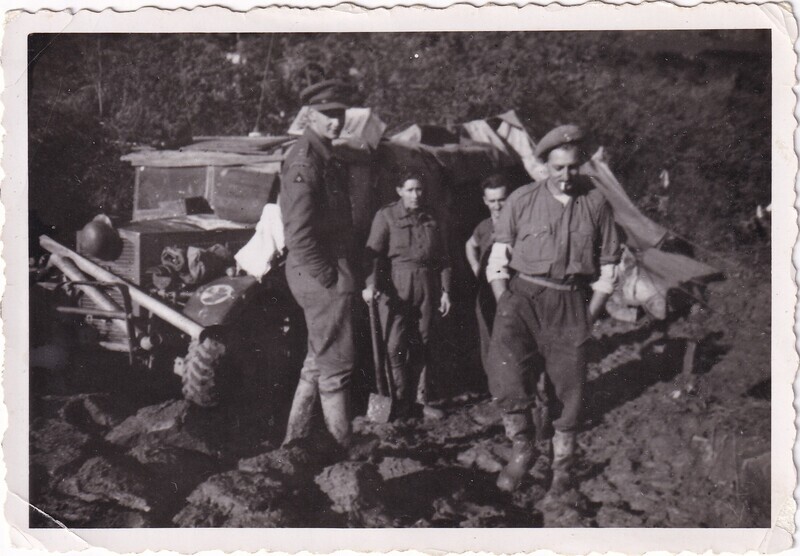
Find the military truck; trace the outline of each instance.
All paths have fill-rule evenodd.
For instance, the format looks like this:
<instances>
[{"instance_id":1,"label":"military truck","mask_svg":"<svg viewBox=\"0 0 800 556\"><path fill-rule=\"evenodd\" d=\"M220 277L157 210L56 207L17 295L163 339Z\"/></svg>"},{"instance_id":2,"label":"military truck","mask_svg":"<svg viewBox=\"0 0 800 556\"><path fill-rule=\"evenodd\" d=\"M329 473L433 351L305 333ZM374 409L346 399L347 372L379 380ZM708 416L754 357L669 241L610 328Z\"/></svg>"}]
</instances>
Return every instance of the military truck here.
<instances>
[{"instance_id":1,"label":"military truck","mask_svg":"<svg viewBox=\"0 0 800 556\"><path fill-rule=\"evenodd\" d=\"M200 137L178 150L139 150L122 157L136 169L132 221L118 226L100 215L77 233L75 251L43 235L39 244L50 253L50 265L62 273L58 287L66 293L67 302L57 309L78 319L86 341L102 348L127 353L131 364L150 366L174 360L174 372L181 377L184 398L204 407L219 405L234 374L298 371L305 349L305 332L302 315L289 293L279 263L260 279L237 272L232 256L252 237L264 206L277 201L282 160L295 139L291 136L263 137ZM353 135L335 144L335 149L348 163L355 238L363 245L376 209L395 198L396 181L401 172L416 170L425 178L430 202L470 232L476 221L464 208L464 198L471 198L474 211L481 211L479 181L491 173L504 170L525 181L524 165L518 152L499 135L484 139L505 120L497 120L494 127L482 124L476 141L467 125L457 132L431 133L432 127L413 127L394 137L369 142ZM425 136L448 136L449 140L425 141Z\"/></svg>"}]
</instances>

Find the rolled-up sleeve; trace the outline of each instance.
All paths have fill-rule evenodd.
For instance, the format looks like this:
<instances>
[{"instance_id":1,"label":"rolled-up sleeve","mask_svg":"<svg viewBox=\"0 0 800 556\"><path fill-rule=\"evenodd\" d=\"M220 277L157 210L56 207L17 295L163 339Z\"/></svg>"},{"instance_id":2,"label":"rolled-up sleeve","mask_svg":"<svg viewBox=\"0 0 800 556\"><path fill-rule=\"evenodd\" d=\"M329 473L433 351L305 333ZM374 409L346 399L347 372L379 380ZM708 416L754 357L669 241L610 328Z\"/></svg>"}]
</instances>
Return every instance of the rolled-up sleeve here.
<instances>
[{"instance_id":1,"label":"rolled-up sleeve","mask_svg":"<svg viewBox=\"0 0 800 556\"><path fill-rule=\"evenodd\" d=\"M511 254L516 238L516 217L515 206L511 201L511 196L504 206L494 227L494 242L488 257L486 273L487 281L491 282L500 279L509 279L509 274L508 267L510 262Z\"/></svg>"},{"instance_id":2,"label":"rolled-up sleeve","mask_svg":"<svg viewBox=\"0 0 800 556\"><path fill-rule=\"evenodd\" d=\"M282 177L282 188L280 200L284 223L286 246L298 263L308 268L308 272L326 288L331 287L337 280L337 270L324 256L320 247L319 234L317 229L320 219L316 209L314 185L316 181L316 176L312 168L303 164L297 164L289 167Z\"/></svg>"}]
</instances>

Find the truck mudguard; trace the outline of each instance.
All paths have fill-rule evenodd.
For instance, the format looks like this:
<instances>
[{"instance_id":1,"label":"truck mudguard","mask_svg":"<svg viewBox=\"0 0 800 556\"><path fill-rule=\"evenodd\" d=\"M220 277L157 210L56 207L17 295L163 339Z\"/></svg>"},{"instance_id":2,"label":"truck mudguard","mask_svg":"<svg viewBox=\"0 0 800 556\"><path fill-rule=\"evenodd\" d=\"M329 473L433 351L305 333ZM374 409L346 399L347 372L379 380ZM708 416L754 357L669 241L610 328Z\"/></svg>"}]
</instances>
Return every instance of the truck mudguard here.
<instances>
[{"instance_id":1,"label":"truck mudguard","mask_svg":"<svg viewBox=\"0 0 800 556\"><path fill-rule=\"evenodd\" d=\"M183 310L184 315L205 327L227 325L233 321L264 286L251 276L233 277L225 276L202 286L196 290L186 304Z\"/></svg>"}]
</instances>

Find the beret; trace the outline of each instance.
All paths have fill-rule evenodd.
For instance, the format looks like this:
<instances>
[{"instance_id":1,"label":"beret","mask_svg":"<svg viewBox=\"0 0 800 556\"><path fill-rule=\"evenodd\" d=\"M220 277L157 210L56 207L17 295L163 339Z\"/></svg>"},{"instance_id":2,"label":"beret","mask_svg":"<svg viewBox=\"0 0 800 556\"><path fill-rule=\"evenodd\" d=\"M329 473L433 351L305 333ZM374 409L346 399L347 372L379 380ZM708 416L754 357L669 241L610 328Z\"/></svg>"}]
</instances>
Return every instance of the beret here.
<instances>
[{"instance_id":1,"label":"beret","mask_svg":"<svg viewBox=\"0 0 800 556\"><path fill-rule=\"evenodd\" d=\"M347 84L339 80L333 79L329 79L311 85L307 87L300 92L301 103L317 110L347 109L349 100L350 88Z\"/></svg>"},{"instance_id":2,"label":"beret","mask_svg":"<svg viewBox=\"0 0 800 556\"><path fill-rule=\"evenodd\" d=\"M536 147L535 155L541 159L547 156L549 152L561 146L578 141L584 138L584 132L579 126L572 124L558 126L551 130L541 139Z\"/></svg>"}]
</instances>

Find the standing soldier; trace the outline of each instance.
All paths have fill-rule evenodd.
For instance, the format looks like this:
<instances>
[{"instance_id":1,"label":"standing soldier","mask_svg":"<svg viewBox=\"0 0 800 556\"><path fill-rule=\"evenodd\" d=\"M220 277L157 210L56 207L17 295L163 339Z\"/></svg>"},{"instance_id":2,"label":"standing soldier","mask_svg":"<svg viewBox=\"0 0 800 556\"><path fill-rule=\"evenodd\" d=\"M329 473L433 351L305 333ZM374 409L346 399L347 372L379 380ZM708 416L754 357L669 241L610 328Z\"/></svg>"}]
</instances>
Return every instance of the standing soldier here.
<instances>
[{"instance_id":1,"label":"standing soldier","mask_svg":"<svg viewBox=\"0 0 800 556\"><path fill-rule=\"evenodd\" d=\"M513 444L512 457L497 479L499 489L513 491L518 487L534 458L530 409L534 399L529 387L539 373L545 372L553 386L561 411L554 425L551 495L558 495L572 487L571 471L586 379L585 342L589 338L591 325L600 313L614 286L614 266L619 260L620 246L611 208L601 193L577 173L584 154L580 146L584 134L575 124L555 128L542 138L535 154L547 162L548 178L518 189L510 196L495 228L495 240L488 265L487 276L498 303L490 350L489 382L491 393L503 410L506 433ZM517 272L509 282L509 268ZM587 304L589 285L594 292Z\"/></svg>"},{"instance_id":2,"label":"standing soldier","mask_svg":"<svg viewBox=\"0 0 800 556\"><path fill-rule=\"evenodd\" d=\"M490 216L479 223L466 243L466 256L471 268L479 283L476 301L476 312L478 324L480 341L481 359L484 370L488 369L488 352L496 305L491 289L485 279L486 264L494 239L494 228L510 190L510 185L505 177L500 174L493 174L485 179L481 184L483 192L483 201L489 210Z\"/></svg>"},{"instance_id":3,"label":"standing soldier","mask_svg":"<svg viewBox=\"0 0 800 556\"><path fill-rule=\"evenodd\" d=\"M372 303L377 299L383 327L387 341L387 351L401 416L408 413L413 406L415 393L418 402L422 404L424 417L433 419L443 417L441 410L431 407L430 347L429 343L434 313L437 309L443 317L448 314L451 306L450 296L451 274L444 226L423 203L424 186L421 176L408 175L396 189L400 199L380 209L373 220L367 247L373 270L366 280L366 287L362 293L365 302Z\"/></svg>"},{"instance_id":4,"label":"standing soldier","mask_svg":"<svg viewBox=\"0 0 800 556\"><path fill-rule=\"evenodd\" d=\"M339 81L328 80L306 88L301 93L301 100L309 109L308 122L304 133L288 153L283 167L280 201L288 253L286 264L287 280L293 295L304 312L308 333L308 349L292 405L284 444L309 435L313 406L319 393L326 427L341 447L347 448L351 441L351 425L349 411L350 379L355 363L353 316L356 285L353 273L355 247L352 243L352 218L346 167L332 154L332 140L338 137L345 115L345 85Z\"/></svg>"}]
</instances>

